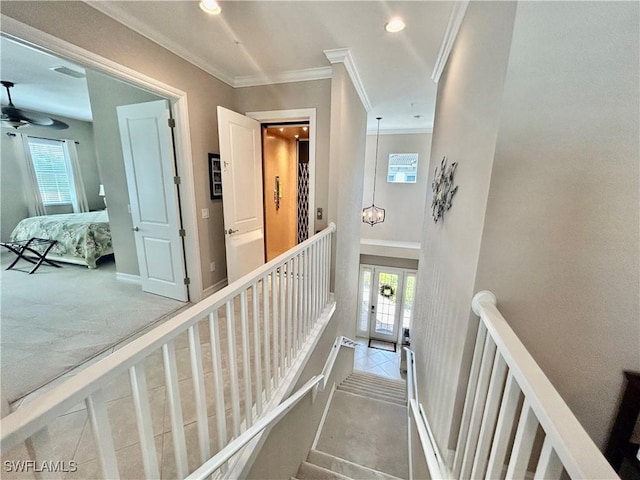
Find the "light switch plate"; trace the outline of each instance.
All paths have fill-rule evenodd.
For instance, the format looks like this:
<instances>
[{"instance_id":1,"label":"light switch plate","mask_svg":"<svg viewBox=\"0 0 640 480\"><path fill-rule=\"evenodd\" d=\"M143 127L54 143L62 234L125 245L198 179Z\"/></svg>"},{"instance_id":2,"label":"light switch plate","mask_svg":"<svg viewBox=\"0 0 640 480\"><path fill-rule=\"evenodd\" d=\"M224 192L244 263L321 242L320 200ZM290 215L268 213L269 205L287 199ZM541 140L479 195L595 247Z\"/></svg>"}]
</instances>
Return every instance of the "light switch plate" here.
<instances>
[{"instance_id":1,"label":"light switch plate","mask_svg":"<svg viewBox=\"0 0 640 480\"><path fill-rule=\"evenodd\" d=\"M322 220L323 216L323 213L322 208L317 208L316 218L319 220Z\"/></svg>"},{"instance_id":2,"label":"light switch plate","mask_svg":"<svg viewBox=\"0 0 640 480\"><path fill-rule=\"evenodd\" d=\"M202 218L205 219L209 218L210 215L209 210L208 208L203 208L201 211Z\"/></svg>"}]
</instances>

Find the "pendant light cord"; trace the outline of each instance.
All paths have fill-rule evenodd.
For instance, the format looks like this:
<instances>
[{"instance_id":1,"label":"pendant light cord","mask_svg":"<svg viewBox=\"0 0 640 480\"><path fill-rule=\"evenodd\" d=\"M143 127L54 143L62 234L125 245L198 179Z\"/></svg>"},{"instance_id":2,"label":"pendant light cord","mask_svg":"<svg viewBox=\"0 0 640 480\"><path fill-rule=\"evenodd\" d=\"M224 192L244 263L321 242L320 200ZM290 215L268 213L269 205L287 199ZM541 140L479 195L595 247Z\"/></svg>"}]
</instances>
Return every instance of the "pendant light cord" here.
<instances>
[{"instance_id":1,"label":"pendant light cord","mask_svg":"<svg viewBox=\"0 0 640 480\"><path fill-rule=\"evenodd\" d=\"M377 128L376 149L375 155L374 178L374 184L373 189L372 204L375 205L375 196L377 177L377 169L378 155L379 139L380 121L383 117L377 117L378 124Z\"/></svg>"}]
</instances>

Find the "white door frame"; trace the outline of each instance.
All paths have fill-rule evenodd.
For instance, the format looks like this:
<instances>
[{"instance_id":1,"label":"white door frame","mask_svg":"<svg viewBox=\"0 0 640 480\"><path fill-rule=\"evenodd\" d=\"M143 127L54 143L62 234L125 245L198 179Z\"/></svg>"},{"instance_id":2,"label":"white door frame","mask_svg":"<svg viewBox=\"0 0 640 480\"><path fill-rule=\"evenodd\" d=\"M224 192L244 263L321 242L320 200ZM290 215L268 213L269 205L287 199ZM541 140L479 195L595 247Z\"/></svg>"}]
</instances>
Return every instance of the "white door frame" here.
<instances>
[{"instance_id":1,"label":"white door frame","mask_svg":"<svg viewBox=\"0 0 640 480\"><path fill-rule=\"evenodd\" d=\"M185 92L111 60L4 15L0 15L2 34L18 42L30 44L83 65L147 90L169 100L175 122L174 137L178 174L181 178L181 206L183 226L187 233L184 239L184 245L187 271L190 281L189 295L192 302L197 302L203 298L203 290L197 215L193 167L191 161L192 157L187 96Z\"/></svg>"},{"instance_id":2,"label":"white door frame","mask_svg":"<svg viewBox=\"0 0 640 480\"><path fill-rule=\"evenodd\" d=\"M309 226L308 238L315 234L315 192L316 170L316 137L317 133L316 116L316 108L307 108L305 109L295 109L271 111L246 112L246 116L253 118L262 124L267 123L292 122L309 122Z\"/></svg>"}]
</instances>

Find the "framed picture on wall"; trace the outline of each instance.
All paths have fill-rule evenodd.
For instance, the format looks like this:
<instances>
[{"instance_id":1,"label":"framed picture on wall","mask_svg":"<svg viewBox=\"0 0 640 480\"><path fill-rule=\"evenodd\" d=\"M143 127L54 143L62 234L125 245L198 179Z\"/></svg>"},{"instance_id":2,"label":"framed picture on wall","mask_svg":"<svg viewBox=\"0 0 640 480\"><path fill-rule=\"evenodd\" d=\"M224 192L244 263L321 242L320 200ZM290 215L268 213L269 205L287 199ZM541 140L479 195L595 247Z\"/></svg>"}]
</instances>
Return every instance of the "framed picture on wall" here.
<instances>
[{"instance_id":1,"label":"framed picture on wall","mask_svg":"<svg viewBox=\"0 0 640 480\"><path fill-rule=\"evenodd\" d=\"M222 194L221 163L219 154L210 153L208 154L209 162L210 190L210 195L212 200L222 199Z\"/></svg>"}]
</instances>

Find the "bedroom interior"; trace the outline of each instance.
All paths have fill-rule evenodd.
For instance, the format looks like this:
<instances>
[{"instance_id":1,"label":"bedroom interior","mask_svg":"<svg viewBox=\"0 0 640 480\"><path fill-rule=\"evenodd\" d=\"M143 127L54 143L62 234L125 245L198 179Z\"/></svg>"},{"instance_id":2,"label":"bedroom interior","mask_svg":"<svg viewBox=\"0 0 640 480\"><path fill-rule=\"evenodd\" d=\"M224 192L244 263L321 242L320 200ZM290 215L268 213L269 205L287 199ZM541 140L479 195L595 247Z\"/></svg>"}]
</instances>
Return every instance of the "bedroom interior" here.
<instances>
[{"instance_id":1,"label":"bedroom interior","mask_svg":"<svg viewBox=\"0 0 640 480\"><path fill-rule=\"evenodd\" d=\"M2 126L0 238L3 242L34 237L54 238L58 241L47 258L63 262L60 269L43 264L33 275L26 275L31 265L21 260L11 271L4 271L16 256L4 248L1 255L2 345L1 364L3 395L10 402L17 400L87 360L108 350L121 341L178 311L186 303L143 292L139 284L138 260L134 241L125 171L115 106L161 99L155 95L36 49L16 43L1 37L3 75L17 84L11 95L15 106L46 113L68 124L70 128L61 130L32 125L18 129ZM80 177L83 185L73 199L85 197L75 205L38 199L36 175L27 152L36 155L29 142L57 145L62 138L68 140L69 149L77 153L75 188ZM82 216L89 217L78 231L58 220L71 218L72 223ZM80 77L63 76L51 69L61 66L82 73ZM79 99L80 109L73 110L76 100L70 101L66 95ZM65 164L74 172L72 159Z\"/></svg>"}]
</instances>

